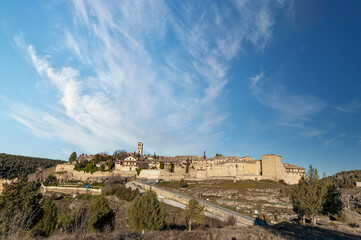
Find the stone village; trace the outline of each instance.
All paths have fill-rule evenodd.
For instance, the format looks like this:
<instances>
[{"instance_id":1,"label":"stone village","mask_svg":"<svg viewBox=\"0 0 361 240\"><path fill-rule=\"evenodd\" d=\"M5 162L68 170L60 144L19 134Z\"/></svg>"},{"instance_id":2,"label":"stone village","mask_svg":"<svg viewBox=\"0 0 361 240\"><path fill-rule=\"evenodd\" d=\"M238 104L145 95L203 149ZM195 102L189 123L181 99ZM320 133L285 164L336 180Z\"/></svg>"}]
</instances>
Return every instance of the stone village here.
<instances>
[{"instance_id":1,"label":"stone village","mask_svg":"<svg viewBox=\"0 0 361 240\"><path fill-rule=\"evenodd\" d=\"M121 157L114 155L101 154L91 155L80 155L76 161L58 165L47 169L39 170L35 173L29 175L29 180L43 180L51 174L61 181L95 181L115 177L120 177L136 179L165 181L180 180L180 179L191 180L223 179L244 180L248 179L255 180L266 180L283 181L288 184L297 184L305 172L304 168L287 163L283 163L281 156L273 154L262 155L260 160L248 156L242 157L231 156L227 157L223 156L216 156L212 158L207 158L204 156L176 156L172 157L143 155L143 143L139 142L137 146L137 152L131 153L127 153ZM91 163L91 166L97 167L97 171L78 170L77 166L82 163Z\"/></svg>"}]
</instances>

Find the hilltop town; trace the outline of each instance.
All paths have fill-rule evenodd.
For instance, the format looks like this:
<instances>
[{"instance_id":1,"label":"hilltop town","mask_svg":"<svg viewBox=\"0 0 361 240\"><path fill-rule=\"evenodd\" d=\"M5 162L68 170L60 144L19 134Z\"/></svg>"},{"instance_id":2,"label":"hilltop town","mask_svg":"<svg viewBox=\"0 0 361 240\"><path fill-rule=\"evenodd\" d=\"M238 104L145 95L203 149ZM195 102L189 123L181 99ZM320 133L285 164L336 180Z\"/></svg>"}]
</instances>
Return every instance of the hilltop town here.
<instances>
[{"instance_id":1,"label":"hilltop town","mask_svg":"<svg viewBox=\"0 0 361 240\"><path fill-rule=\"evenodd\" d=\"M203 156L193 156L189 155L168 157L164 156L148 155L143 154L143 143L138 142L137 147L137 151L133 153L127 153L124 151L117 151L112 155L108 155L104 153L92 155L81 155L72 161L49 168L40 170L33 174L29 175L29 180L39 180L44 179L51 175L55 176L58 180L62 181L75 180L79 181L96 180L119 176L119 177L167 181L184 179L189 180L223 179L250 180L266 180L282 181L288 184L296 184L305 175L305 168L282 162L282 157L274 154L268 154L264 155L258 160L248 156L241 157L233 156L228 157L220 155L210 158Z\"/></svg>"}]
</instances>

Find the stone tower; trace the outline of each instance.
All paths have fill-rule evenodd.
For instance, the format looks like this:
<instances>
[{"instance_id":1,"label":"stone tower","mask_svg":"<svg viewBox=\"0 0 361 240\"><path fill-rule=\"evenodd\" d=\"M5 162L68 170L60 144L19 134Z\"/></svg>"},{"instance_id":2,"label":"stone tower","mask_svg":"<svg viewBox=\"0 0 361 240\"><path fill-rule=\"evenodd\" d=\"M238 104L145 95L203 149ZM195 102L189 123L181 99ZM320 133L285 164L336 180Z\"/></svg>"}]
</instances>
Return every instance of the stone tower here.
<instances>
[{"instance_id":1,"label":"stone tower","mask_svg":"<svg viewBox=\"0 0 361 240\"><path fill-rule=\"evenodd\" d=\"M143 143L142 142L138 142L137 147L137 154L142 155L143 153Z\"/></svg>"}]
</instances>

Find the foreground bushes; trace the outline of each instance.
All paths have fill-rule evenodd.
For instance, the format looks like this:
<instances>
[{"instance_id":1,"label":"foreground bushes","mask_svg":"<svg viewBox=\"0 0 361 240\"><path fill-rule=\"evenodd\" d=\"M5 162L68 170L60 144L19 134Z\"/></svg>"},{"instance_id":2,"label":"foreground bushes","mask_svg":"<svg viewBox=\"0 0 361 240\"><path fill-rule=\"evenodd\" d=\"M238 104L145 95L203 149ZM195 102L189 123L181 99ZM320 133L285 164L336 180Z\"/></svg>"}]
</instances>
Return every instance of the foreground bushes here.
<instances>
[{"instance_id":1,"label":"foreground bushes","mask_svg":"<svg viewBox=\"0 0 361 240\"><path fill-rule=\"evenodd\" d=\"M138 188L135 190L131 190L131 188L128 188L124 185L115 185L117 186L113 186L110 190L106 192L106 195L114 195L118 197L118 199L127 201L131 201L141 194L140 193L138 189Z\"/></svg>"},{"instance_id":2,"label":"foreground bushes","mask_svg":"<svg viewBox=\"0 0 361 240\"><path fill-rule=\"evenodd\" d=\"M55 204L53 203L51 198L48 198L45 202L43 206L43 217L40 221L35 227L32 233L36 236L45 236L45 237L49 236L55 231L57 226L58 220L57 208Z\"/></svg>"},{"instance_id":3,"label":"foreground bushes","mask_svg":"<svg viewBox=\"0 0 361 240\"><path fill-rule=\"evenodd\" d=\"M105 197L101 197L92 203L89 208L89 220L88 225L89 229L102 231L103 230L105 226L110 226L108 227L113 228L113 224L112 224L114 217L114 213L112 209L110 207L108 201Z\"/></svg>"},{"instance_id":4,"label":"foreground bushes","mask_svg":"<svg viewBox=\"0 0 361 240\"><path fill-rule=\"evenodd\" d=\"M160 230L164 229L165 225L166 215L164 207L158 200L156 194L153 192L146 192L143 196L139 196L134 199L131 206L128 210L128 219L131 224L135 229L140 230Z\"/></svg>"},{"instance_id":5,"label":"foreground bushes","mask_svg":"<svg viewBox=\"0 0 361 240\"><path fill-rule=\"evenodd\" d=\"M42 207L41 202L42 198L42 194L39 193L39 185L34 182L29 182L26 177L22 176L18 181L11 184L5 185L1 196L0 197L0 236L6 236L15 232L19 232L29 230L33 228L42 217Z\"/></svg>"}]
</instances>

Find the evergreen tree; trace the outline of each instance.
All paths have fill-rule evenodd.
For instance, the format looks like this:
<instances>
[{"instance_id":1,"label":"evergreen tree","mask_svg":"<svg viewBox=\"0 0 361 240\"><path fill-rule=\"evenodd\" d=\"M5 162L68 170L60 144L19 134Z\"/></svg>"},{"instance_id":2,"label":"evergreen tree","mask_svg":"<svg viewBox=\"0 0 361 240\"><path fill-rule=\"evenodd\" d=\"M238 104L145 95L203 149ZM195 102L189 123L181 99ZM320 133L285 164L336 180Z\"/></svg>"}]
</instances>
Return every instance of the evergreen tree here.
<instances>
[{"instance_id":1,"label":"evergreen tree","mask_svg":"<svg viewBox=\"0 0 361 240\"><path fill-rule=\"evenodd\" d=\"M336 196L331 188L329 194L327 195L327 191L328 187L327 182L319 180L318 171L310 165L307 174L306 173L307 178L302 178L297 185L294 186L291 195L291 199L293 206L293 210L298 214L302 216L304 221L306 214L311 215L312 219L313 225L316 225L317 221L317 216L323 213L330 211L329 207L325 207L326 202L328 201L328 204L333 204L337 202L337 200L331 198Z\"/></svg>"},{"instance_id":2,"label":"evergreen tree","mask_svg":"<svg viewBox=\"0 0 361 240\"><path fill-rule=\"evenodd\" d=\"M191 231L192 227L192 223L199 223L203 221L205 217L204 214L204 206L200 205L198 201L194 199L191 199L188 203L184 212L184 214L185 220L188 225L189 231Z\"/></svg>"},{"instance_id":3,"label":"evergreen tree","mask_svg":"<svg viewBox=\"0 0 361 240\"><path fill-rule=\"evenodd\" d=\"M160 169L164 169L164 162L160 162Z\"/></svg>"},{"instance_id":4,"label":"evergreen tree","mask_svg":"<svg viewBox=\"0 0 361 240\"><path fill-rule=\"evenodd\" d=\"M70 155L69 160L69 162L75 162L77 160L77 156L76 152L74 152Z\"/></svg>"},{"instance_id":5,"label":"evergreen tree","mask_svg":"<svg viewBox=\"0 0 361 240\"><path fill-rule=\"evenodd\" d=\"M88 225L90 229L100 231L104 229L104 226L108 225L112 226L112 224L114 217L114 213L112 209L110 208L109 203L107 198L103 197L100 197L94 201L89 207L89 220Z\"/></svg>"},{"instance_id":6,"label":"evergreen tree","mask_svg":"<svg viewBox=\"0 0 361 240\"><path fill-rule=\"evenodd\" d=\"M0 235L6 236L7 232L10 230L11 226L15 226L18 228L26 230L33 228L36 223L40 220L42 212L41 203L42 195L39 191L39 186L34 182L29 182L24 175L20 177L18 181L10 184L4 185L4 189L0 198Z\"/></svg>"},{"instance_id":7,"label":"evergreen tree","mask_svg":"<svg viewBox=\"0 0 361 240\"><path fill-rule=\"evenodd\" d=\"M335 185L331 184L327 189L327 191L324 198L323 213L324 215L329 214L335 215L341 212L342 208L341 192L337 189Z\"/></svg>"},{"instance_id":8,"label":"evergreen tree","mask_svg":"<svg viewBox=\"0 0 361 240\"><path fill-rule=\"evenodd\" d=\"M58 218L57 212L57 208L55 204L53 203L51 198L49 198L44 202L43 211L43 217L40 221L35 227L34 230L34 234L36 235L48 237L49 236L53 233L57 226L57 216Z\"/></svg>"},{"instance_id":9,"label":"evergreen tree","mask_svg":"<svg viewBox=\"0 0 361 240\"><path fill-rule=\"evenodd\" d=\"M128 217L129 221L134 228L138 230L162 230L165 226L166 213L163 205L159 202L155 193L153 192L146 192L143 196L139 196L133 200L131 205L128 210Z\"/></svg>"}]
</instances>

